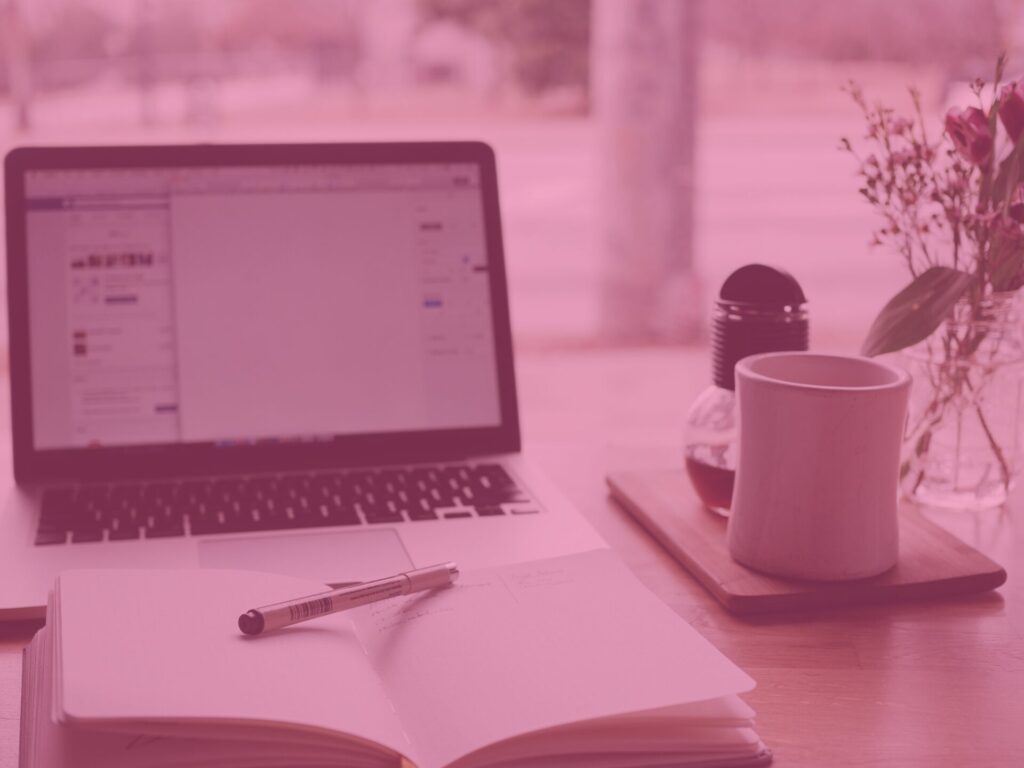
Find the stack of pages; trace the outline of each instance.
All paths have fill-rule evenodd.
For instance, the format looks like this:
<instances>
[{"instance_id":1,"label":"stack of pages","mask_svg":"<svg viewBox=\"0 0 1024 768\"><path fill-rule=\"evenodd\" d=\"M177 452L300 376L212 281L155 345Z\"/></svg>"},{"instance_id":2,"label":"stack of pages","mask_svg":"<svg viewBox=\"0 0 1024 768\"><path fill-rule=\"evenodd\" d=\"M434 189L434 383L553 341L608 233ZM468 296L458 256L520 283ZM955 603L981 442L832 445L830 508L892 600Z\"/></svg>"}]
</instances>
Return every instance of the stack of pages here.
<instances>
[{"instance_id":1,"label":"stack of pages","mask_svg":"<svg viewBox=\"0 0 1024 768\"><path fill-rule=\"evenodd\" d=\"M770 762L770 754L752 729L753 711L736 695L754 687L751 680L637 581L610 551L601 551L464 573L452 587L412 595L317 619L258 637L240 635L236 617L248 609L325 590L323 586L279 575L231 571L71 571L60 576L49 599L48 621L25 652L21 765L33 768L215 766L242 768L321 766L495 767L752 766Z\"/></svg>"}]
</instances>

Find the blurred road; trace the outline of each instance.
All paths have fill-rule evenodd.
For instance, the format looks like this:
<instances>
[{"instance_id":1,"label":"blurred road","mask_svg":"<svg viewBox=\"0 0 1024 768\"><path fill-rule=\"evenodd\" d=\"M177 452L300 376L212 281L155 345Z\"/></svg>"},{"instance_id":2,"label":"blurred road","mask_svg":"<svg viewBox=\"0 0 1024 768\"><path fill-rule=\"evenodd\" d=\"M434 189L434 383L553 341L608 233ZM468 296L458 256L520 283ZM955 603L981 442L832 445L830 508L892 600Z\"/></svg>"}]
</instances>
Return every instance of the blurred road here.
<instances>
[{"instance_id":1,"label":"blurred road","mask_svg":"<svg viewBox=\"0 0 1024 768\"><path fill-rule=\"evenodd\" d=\"M7 104L0 102L0 152L22 143L40 144L220 141L299 141L483 139L497 148L516 337L521 346L599 342L599 287L603 271L598 185L601 150L599 132L592 118L511 116L453 117L440 106L432 118L375 112L361 117L355 95L339 89L313 92L308 82L284 79L221 86L212 102L209 92L196 96L172 87L155 93L151 107L157 115L168 115L152 125L142 125L138 95L115 82L41 98L35 108L35 127L30 135L14 134ZM705 304L729 271L749 261L765 261L787 268L802 282L811 303L812 343L819 348L854 350L876 311L907 279L895 254L870 250L866 245L875 219L856 193L852 159L836 150L838 137L859 131L857 115L750 117L724 114L704 118L699 122L697 263L705 288Z\"/></svg>"}]
</instances>

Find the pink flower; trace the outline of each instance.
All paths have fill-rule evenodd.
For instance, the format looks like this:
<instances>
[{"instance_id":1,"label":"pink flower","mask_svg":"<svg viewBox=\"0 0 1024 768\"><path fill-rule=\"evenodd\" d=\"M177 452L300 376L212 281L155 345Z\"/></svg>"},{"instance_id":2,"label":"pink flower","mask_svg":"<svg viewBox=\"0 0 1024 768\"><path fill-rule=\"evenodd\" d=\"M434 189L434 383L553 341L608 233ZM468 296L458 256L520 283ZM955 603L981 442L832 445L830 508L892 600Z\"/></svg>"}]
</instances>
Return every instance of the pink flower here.
<instances>
[{"instance_id":1,"label":"pink flower","mask_svg":"<svg viewBox=\"0 0 1024 768\"><path fill-rule=\"evenodd\" d=\"M1024 80L1019 80L1004 86L1000 91L999 98L999 117L1012 141L1016 143L1024 130Z\"/></svg>"},{"instance_id":2,"label":"pink flower","mask_svg":"<svg viewBox=\"0 0 1024 768\"><path fill-rule=\"evenodd\" d=\"M904 117L895 117L891 123L891 130L893 134L899 136L910 132L914 124L908 119Z\"/></svg>"},{"instance_id":3,"label":"pink flower","mask_svg":"<svg viewBox=\"0 0 1024 768\"><path fill-rule=\"evenodd\" d=\"M915 157L914 153L908 149L904 149L893 152L891 156L891 161L894 166L903 167L910 165L914 161Z\"/></svg>"},{"instance_id":4,"label":"pink flower","mask_svg":"<svg viewBox=\"0 0 1024 768\"><path fill-rule=\"evenodd\" d=\"M989 128L988 120L982 110L976 107L970 107L962 110L952 109L947 113L945 123L946 131L952 140L959 154L970 163L980 166L986 164L991 157L994 145L994 138Z\"/></svg>"}]
</instances>

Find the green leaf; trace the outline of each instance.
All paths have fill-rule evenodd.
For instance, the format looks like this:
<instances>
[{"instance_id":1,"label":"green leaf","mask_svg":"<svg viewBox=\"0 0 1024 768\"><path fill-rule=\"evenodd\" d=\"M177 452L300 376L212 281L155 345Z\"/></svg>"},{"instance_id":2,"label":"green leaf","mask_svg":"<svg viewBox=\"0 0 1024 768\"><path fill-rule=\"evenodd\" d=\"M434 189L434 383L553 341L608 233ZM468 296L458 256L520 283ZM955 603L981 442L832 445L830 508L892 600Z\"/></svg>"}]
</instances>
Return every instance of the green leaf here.
<instances>
[{"instance_id":1,"label":"green leaf","mask_svg":"<svg viewBox=\"0 0 1024 768\"><path fill-rule=\"evenodd\" d=\"M922 273L888 302L875 319L861 348L861 353L866 356L874 356L903 349L927 338L948 315L951 309L975 281L973 275L946 267L934 266Z\"/></svg>"},{"instance_id":2,"label":"green leaf","mask_svg":"<svg viewBox=\"0 0 1024 768\"><path fill-rule=\"evenodd\" d=\"M997 292L1012 290L1018 287L1015 283L1024 268L1024 255L1019 244L1015 243L1007 247L998 250L996 256L990 278L993 289Z\"/></svg>"},{"instance_id":3,"label":"green leaf","mask_svg":"<svg viewBox=\"0 0 1024 768\"><path fill-rule=\"evenodd\" d=\"M994 200L998 201L996 186L999 180L999 174L1002 170L1002 166L1008 163L1010 159L1015 153L1016 147L1011 151L1010 156L1002 161L994 176L993 169L995 162L995 150L996 146L995 139L998 127L998 110L999 102L995 101L992 105L987 116L990 136L992 137L992 156L981 169L981 175L979 193L979 203L981 208L987 209L990 202ZM1015 160L1011 165L1016 167Z\"/></svg>"}]
</instances>

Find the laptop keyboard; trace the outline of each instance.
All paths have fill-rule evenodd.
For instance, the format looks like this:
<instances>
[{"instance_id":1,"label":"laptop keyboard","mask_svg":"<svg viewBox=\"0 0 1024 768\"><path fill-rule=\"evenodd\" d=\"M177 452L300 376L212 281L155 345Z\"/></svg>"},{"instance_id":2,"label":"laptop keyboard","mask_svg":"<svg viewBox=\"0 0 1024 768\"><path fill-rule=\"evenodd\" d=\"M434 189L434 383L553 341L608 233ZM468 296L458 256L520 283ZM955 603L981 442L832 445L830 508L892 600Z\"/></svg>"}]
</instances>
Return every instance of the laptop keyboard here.
<instances>
[{"instance_id":1,"label":"laptop keyboard","mask_svg":"<svg viewBox=\"0 0 1024 768\"><path fill-rule=\"evenodd\" d=\"M351 526L535 513L538 508L499 464L479 464L354 471L92 485L57 488L45 490L35 543L39 545L290 529L324 526Z\"/></svg>"}]
</instances>

